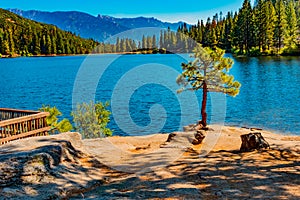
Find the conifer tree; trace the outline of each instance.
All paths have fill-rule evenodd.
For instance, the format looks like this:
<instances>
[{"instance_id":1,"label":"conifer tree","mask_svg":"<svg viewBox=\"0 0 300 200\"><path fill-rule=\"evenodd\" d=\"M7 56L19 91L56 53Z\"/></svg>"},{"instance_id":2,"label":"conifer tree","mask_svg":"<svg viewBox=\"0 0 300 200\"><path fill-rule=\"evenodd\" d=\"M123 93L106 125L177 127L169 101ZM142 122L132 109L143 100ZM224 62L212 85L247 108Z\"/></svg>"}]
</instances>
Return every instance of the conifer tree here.
<instances>
[{"instance_id":1,"label":"conifer tree","mask_svg":"<svg viewBox=\"0 0 300 200\"><path fill-rule=\"evenodd\" d=\"M205 27L204 33L203 36L203 43L202 43L204 47L210 46L211 42L210 41L210 37L211 33L210 35L211 27L211 21L210 17L208 17Z\"/></svg>"},{"instance_id":2,"label":"conifer tree","mask_svg":"<svg viewBox=\"0 0 300 200\"><path fill-rule=\"evenodd\" d=\"M161 49L164 48L164 36L163 38L164 35L162 29L160 32L159 48Z\"/></svg>"},{"instance_id":3,"label":"conifer tree","mask_svg":"<svg viewBox=\"0 0 300 200\"><path fill-rule=\"evenodd\" d=\"M46 52L44 53L48 54L51 54L52 52L52 43L50 35L47 35L46 38Z\"/></svg>"},{"instance_id":4,"label":"conifer tree","mask_svg":"<svg viewBox=\"0 0 300 200\"><path fill-rule=\"evenodd\" d=\"M3 38L1 45L2 51L0 52L4 55L9 55L10 53L9 43L7 39L5 38Z\"/></svg>"},{"instance_id":5,"label":"conifer tree","mask_svg":"<svg viewBox=\"0 0 300 200\"><path fill-rule=\"evenodd\" d=\"M262 50L262 49L265 33L265 23L266 25L265 18L265 14L263 12L263 8L264 4L263 0L256 0L255 5L254 11L255 15L255 21L257 30L256 35L256 39L257 37L256 45L258 46L260 53Z\"/></svg>"},{"instance_id":6,"label":"conifer tree","mask_svg":"<svg viewBox=\"0 0 300 200\"><path fill-rule=\"evenodd\" d=\"M224 37L224 42L223 40L225 50L229 51L230 49L231 51L232 45L232 39L233 25L233 21L232 16L230 12L228 12L225 22L225 27L224 34L223 39Z\"/></svg>"},{"instance_id":7,"label":"conifer tree","mask_svg":"<svg viewBox=\"0 0 300 200\"><path fill-rule=\"evenodd\" d=\"M277 53L280 53L280 50L283 44L284 40L286 36L286 32L287 24L286 17L285 6L283 0L277 0L275 4L276 16L276 22L274 40L275 38L275 44L277 48Z\"/></svg>"},{"instance_id":8,"label":"conifer tree","mask_svg":"<svg viewBox=\"0 0 300 200\"><path fill-rule=\"evenodd\" d=\"M239 32L239 43L240 49L243 53L243 50L245 50L248 54L251 47L250 39L252 35L251 34L251 27L250 29L252 18L252 10L251 5L249 0L244 0L243 5L239 13L238 18L238 23L237 21Z\"/></svg>"},{"instance_id":9,"label":"conifer tree","mask_svg":"<svg viewBox=\"0 0 300 200\"><path fill-rule=\"evenodd\" d=\"M154 34L152 37L152 44L153 42L152 48L155 48L153 49L157 48L157 44L156 37Z\"/></svg>"},{"instance_id":10,"label":"conifer tree","mask_svg":"<svg viewBox=\"0 0 300 200\"><path fill-rule=\"evenodd\" d=\"M152 37L149 36L146 38L147 48L151 49L149 48L153 48L153 46Z\"/></svg>"},{"instance_id":11,"label":"conifer tree","mask_svg":"<svg viewBox=\"0 0 300 200\"><path fill-rule=\"evenodd\" d=\"M298 34L300 34L300 1L296 1L298 2L295 2L295 8L297 19L298 30Z\"/></svg>"},{"instance_id":12,"label":"conifer tree","mask_svg":"<svg viewBox=\"0 0 300 200\"><path fill-rule=\"evenodd\" d=\"M287 5L286 9L287 25L287 37L286 42L285 42L288 49L293 49L296 47L297 35L297 21L295 8L294 1L290 0Z\"/></svg>"},{"instance_id":13,"label":"conifer tree","mask_svg":"<svg viewBox=\"0 0 300 200\"><path fill-rule=\"evenodd\" d=\"M8 42L10 54L14 54L15 52L15 44L13 38L13 34L11 29L8 29Z\"/></svg>"},{"instance_id":14,"label":"conifer tree","mask_svg":"<svg viewBox=\"0 0 300 200\"><path fill-rule=\"evenodd\" d=\"M195 60L191 62L182 64L183 73L179 75L176 82L183 87L177 91L181 92L185 90L193 90L191 91L202 89L202 102L201 111L202 123L205 128L207 125L207 115L206 111L207 101L207 92L220 92L231 96L235 96L239 93L240 83L234 80L233 76L227 74L233 64L232 58L223 58L225 51L218 48L214 50L207 47L205 48L198 44L194 50L194 56Z\"/></svg>"},{"instance_id":15,"label":"conifer tree","mask_svg":"<svg viewBox=\"0 0 300 200\"><path fill-rule=\"evenodd\" d=\"M65 52L64 48L63 39L61 33L58 33L57 38L57 42L56 40L57 44L56 45L57 49L57 53L60 54L64 54Z\"/></svg>"},{"instance_id":16,"label":"conifer tree","mask_svg":"<svg viewBox=\"0 0 300 200\"><path fill-rule=\"evenodd\" d=\"M263 23L264 21L263 43L263 50L271 50L271 49L273 46L274 33L275 29L276 15L275 9L271 1L272 0L267 0L267 1L263 3L263 6L262 11L264 14L264 18Z\"/></svg>"},{"instance_id":17,"label":"conifer tree","mask_svg":"<svg viewBox=\"0 0 300 200\"><path fill-rule=\"evenodd\" d=\"M144 34L142 37L142 49L146 49L147 47L147 39Z\"/></svg>"},{"instance_id":18,"label":"conifer tree","mask_svg":"<svg viewBox=\"0 0 300 200\"><path fill-rule=\"evenodd\" d=\"M117 36L116 43L116 52L121 52L120 48L121 50L120 39L119 36L118 38Z\"/></svg>"}]
</instances>

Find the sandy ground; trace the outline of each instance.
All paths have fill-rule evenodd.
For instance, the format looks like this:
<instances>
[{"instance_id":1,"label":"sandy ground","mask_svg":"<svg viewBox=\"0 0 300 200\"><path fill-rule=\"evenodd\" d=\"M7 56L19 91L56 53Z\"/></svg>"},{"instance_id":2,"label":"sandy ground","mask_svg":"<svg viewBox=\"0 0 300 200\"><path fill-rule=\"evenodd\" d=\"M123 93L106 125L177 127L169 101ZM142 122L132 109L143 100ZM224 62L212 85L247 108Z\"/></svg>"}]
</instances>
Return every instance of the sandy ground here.
<instances>
[{"instance_id":1,"label":"sandy ground","mask_svg":"<svg viewBox=\"0 0 300 200\"><path fill-rule=\"evenodd\" d=\"M214 131L208 131L202 144L198 145L190 144L194 137L194 132L178 132L171 142L167 143L168 134L157 134L148 136L122 137L112 137L108 138L83 140L64 137L66 139L70 139L74 147L84 153L75 166L66 161L61 164L64 168L61 172L62 179L54 178L52 181L57 183L56 188L64 190L66 195L61 197L73 199L300 199L300 136L274 134L270 132L261 130L252 130L244 128L211 126ZM270 144L271 149L244 153L240 153L239 149L241 144L240 135L250 132L261 132L263 136ZM14 150L22 151L22 148L28 150L28 145L24 144L21 148L14 144ZM6 145L3 151L7 151L12 145ZM84 189L85 190L73 189L79 186ZM101 182L93 183L96 179ZM26 195L32 195L29 191Z\"/></svg>"},{"instance_id":2,"label":"sandy ground","mask_svg":"<svg viewBox=\"0 0 300 200\"><path fill-rule=\"evenodd\" d=\"M167 135L160 134L144 137L114 137L103 140L92 140L84 142L87 151L107 166L117 170L133 174L122 180L117 180L82 195L73 199L93 199L97 198L108 199L300 199L300 137L294 136L286 136L260 130L264 138L269 142L271 149L240 154L239 149L241 144L240 135L258 131L243 128L211 126L214 130L206 133L206 138L201 145L190 145L194 133L179 133L171 143L165 143ZM101 151L101 155L96 153Z\"/></svg>"}]
</instances>

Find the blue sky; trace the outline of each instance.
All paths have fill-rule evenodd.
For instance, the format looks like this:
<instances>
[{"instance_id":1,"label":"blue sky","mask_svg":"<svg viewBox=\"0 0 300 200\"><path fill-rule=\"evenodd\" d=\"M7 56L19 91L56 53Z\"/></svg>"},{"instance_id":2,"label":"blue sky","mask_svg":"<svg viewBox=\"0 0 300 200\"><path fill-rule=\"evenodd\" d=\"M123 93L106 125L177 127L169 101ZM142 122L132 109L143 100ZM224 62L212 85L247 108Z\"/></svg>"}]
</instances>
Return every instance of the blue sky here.
<instances>
[{"instance_id":1,"label":"blue sky","mask_svg":"<svg viewBox=\"0 0 300 200\"><path fill-rule=\"evenodd\" d=\"M0 0L0 8L17 8L25 10L59 11L80 11L95 15L99 14L104 15L109 15L117 17L136 17L141 16L150 17L154 17L164 21L174 22L182 20L191 23L196 23L199 18L204 19L215 14L217 12L221 11L225 14L229 11L235 11L241 7L243 0L213 0L209 1L195 0L153 0L149 1L137 0L128 0L126 1L116 0L50 0L52 1L45 0Z\"/></svg>"}]
</instances>

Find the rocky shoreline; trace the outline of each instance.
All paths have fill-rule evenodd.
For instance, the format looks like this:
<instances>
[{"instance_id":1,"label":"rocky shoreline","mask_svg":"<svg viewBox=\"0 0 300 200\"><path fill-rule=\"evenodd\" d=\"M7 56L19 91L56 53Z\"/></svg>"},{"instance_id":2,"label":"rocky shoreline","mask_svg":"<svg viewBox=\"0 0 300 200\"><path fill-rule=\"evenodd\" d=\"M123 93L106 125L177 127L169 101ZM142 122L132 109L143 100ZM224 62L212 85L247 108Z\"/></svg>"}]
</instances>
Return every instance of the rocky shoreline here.
<instances>
[{"instance_id":1,"label":"rocky shoreline","mask_svg":"<svg viewBox=\"0 0 300 200\"><path fill-rule=\"evenodd\" d=\"M240 152L241 141L240 135L251 132L250 128L222 127L213 126L211 130L205 133L205 138L201 144L192 145L195 136L194 132L175 132L172 140L168 141L169 134L156 134L148 136L122 137L115 136L109 138L82 140L79 133L65 133L53 136L37 137L11 142L0 147L0 199L138 199L300 199L300 137L275 134L260 129L263 136L270 144L270 149L248 152Z\"/></svg>"}]
</instances>

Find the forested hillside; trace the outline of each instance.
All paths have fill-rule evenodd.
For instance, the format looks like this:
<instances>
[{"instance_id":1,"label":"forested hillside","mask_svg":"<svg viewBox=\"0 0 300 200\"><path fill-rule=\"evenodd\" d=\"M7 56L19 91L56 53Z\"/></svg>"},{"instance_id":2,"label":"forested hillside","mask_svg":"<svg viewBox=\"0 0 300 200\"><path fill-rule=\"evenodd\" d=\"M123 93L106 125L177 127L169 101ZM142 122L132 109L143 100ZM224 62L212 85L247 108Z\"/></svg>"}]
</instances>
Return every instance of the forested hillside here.
<instances>
[{"instance_id":1,"label":"forested hillside","mask_svg":"<svg viewBox=\"0 0 300 200\"><path fill-rule=\"evenodd\" d=\"M112 36L117 34L131 29L149 27L168 28L168 27L172 30L176 30L180 24L184 24L181 22L175 23L171 23L163 22L157 19L153 18L140 17L134 18L117 18L105 15L98 15L97 17L86 13L75 11L63 11L51 12L39 11L33 10L25 11L18 9L8 9L12 12L28 19L48 24L53 24L61 29L66 31L70 31L79 35L84 38L91 38L98 41L104 41Z\"/></svg>"},{"instance_id":2,"label":"forested hillside","mask_svg":"<svg viewBox=\"0 0 300 200\"><path fill-rule=\"evenodd\" d=\"M193 26L189 29L182 27L178 28L181 33L187 34L201 44L212 47L217 46L226 50L237 54L258 55L283 54L291 54L300 55L300 1L288 0L256 0L254 6L251 5L249 0L244 0L242 8L237 13L228 12L225 18L222 13L214 15L212 19L208 18L206 23L204 24L203 20L199 21L197 25Z\"/></svg>"},{"instance_id":3,"label":"forested hillside","mask_svg":"<svg viewBox=\"0 0 300 200\"><path fill-rule=\"evenodd\" d=\"M32 21L21 17L6 10L0 9L0 54L7 56L17 56L40 55L63 54L78 54L89 53L97 45L96 41L83 39L69 32L63 31L52 25L48 25Z\"/></svg>"},{"instance_id":4,"label":"forested hillside","mask_svg":"<svg viewBox=\"0 0 300 200\"><path fill-rule=\"evenodd\" d=\"M195 26L190 26L184 23L178 27L177 32L170 29L163 30L155 35L144 35L140 41L129 38L117 38L115 44L103 43L99 43L92 40L83 39L69 32L65 32L59 29L55 26L43 24L26 19L5 10L0 9L0 54L7 56L12 56L19 55L23 56L34 55L70 54L97 53L116 53L125 52L148 53L184 53L191 52L197 42L213 48L217 46L229 52L240 55L256 56L263 55L300 55L300 0L256 0L254 6L250 5L250 0L244 0L242 7L239 11L234 13L229 12L225 15L221 14L216 14L205 22L201 20Z\"/></svg>"},{"instance_id":5,"label":"forested hillside","mask_svg":"<svg viewBox=\"0 0 300 200\"><path fill-rule=\"evenodd\" d=\"M116 43L115 44L103 43L104 42L99 43L92 40L83 39L75 35L70 32L66 32L61 30L55 26L41 23L26 19L20 16L0 8L0 53L5 57L41 55L64 55L75 54L98 53L118 53L127 52L150 53L166 53L167 51L178 52L187 52L194 48L188 37L182 34L173 32L169 29L161 32L160 36L152 35L150 36L144 35L140 42L129 38L117 38ZM159 50L160 47L163 50Z\"/></svg>"}]
</instances>

